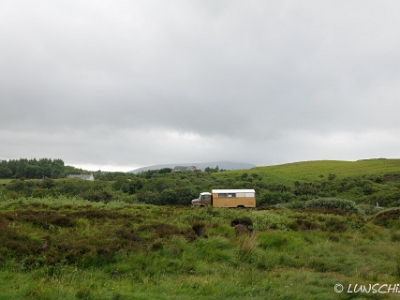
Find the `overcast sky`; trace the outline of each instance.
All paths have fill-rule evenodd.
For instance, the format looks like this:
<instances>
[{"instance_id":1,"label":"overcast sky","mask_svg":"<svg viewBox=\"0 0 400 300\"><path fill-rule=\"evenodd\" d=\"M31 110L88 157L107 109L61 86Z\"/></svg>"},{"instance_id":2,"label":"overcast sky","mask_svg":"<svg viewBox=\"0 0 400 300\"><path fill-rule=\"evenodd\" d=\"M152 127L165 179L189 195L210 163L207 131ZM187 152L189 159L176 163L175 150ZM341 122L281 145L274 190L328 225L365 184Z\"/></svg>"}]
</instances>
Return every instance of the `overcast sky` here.
<instances>
[{"instance_id":1,"label":"overcast sky","mask_svg":"<svg viewBox=\"0 0 400 300\"><path fill-rule=\"evenodd\" d=\"M383 157L400 158L400 1L337 0L333 1L221 1L215 0L183 1L107 1L0 0L0 159L37 158L62 158L66 164L96 170L130 170L143 166L168 163L188 163L227 160L251 163L262 166L298 161L327 159L348 160Z\"/></svg>"}]
</instances>

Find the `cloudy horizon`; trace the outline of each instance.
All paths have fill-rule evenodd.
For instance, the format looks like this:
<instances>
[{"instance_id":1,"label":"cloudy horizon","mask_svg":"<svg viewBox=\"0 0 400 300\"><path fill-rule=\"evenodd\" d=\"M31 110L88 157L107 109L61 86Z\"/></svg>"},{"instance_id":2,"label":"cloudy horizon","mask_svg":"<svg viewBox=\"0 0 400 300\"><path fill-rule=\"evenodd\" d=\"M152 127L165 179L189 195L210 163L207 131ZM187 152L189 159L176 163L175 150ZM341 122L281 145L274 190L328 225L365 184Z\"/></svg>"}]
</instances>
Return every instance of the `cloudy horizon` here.
<instances>
[{"instance_id":1,"label":"cloudy horizon","mask_svg":"<svg viewBox=\"0 0 400 300\"><path fill-rule=\"evenodd\" d=\"M225 160L250 163L260 166L311 160L353 160L373 158L399 158L400 138L400 121L397 114L400 110L400 21L398 17L400 2L396 1L228 1L47 1L5 1L0 1L0 159L39 158L62 158L66 164L93 170L117 170L126 171L157 164L206 162Z\"/></svg>"}]
</instances>

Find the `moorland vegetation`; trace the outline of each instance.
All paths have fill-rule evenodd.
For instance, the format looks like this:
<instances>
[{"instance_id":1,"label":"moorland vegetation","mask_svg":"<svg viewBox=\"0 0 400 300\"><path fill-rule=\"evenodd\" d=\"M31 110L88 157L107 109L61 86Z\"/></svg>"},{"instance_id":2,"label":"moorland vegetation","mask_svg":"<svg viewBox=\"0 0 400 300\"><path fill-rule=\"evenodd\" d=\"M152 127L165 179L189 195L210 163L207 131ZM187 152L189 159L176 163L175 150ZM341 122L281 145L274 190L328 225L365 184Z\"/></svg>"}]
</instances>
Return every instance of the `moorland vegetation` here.
<instances>
[{"instance_id":1,"label":"moorland vegetation","mask_svg":"<svg viewBox=\"0 0 400 300\"><path fill-rule=\"evenodd\" d=\"M262 167L244 171L221 171L211 168L204 172L200 171L171 172L171 169L152 170L138 174L115 172L94 172L95 182L76 179L67 179L60 177L53 178L49 177L39 180L28 180L24 177L16 178L3 187L3 197L7 199L16 199L22 197L31 197L36 198L65 196L76 197L95 202L123 201L127 203L142 203L160 205L186 205L202 191L209 191L213 188L253 188L257 191L257 206L283 205L293 202L303 202L314 199L327 198L334 198L350 200L359 205L387 207L395 207L400 206L400 160L388 159L377 159L352 162L330 161L323 161L296 163L278 166ZM59 174L68 174L72 167L68 167ZM23 174L17 167L15 174ZM76 168L75 173L80 171Z\"/></svg>"},{"instance_id":2,"label":"moorland vegetation","mask_svg":"<svg viewBox=\"0 0 400 300\"><path fill-rule=\"evenodd\" d=\"M347 285L376 283L395 284L400 280L400 209L385 210L373 216L366 216L341 210L293 210L285 208L243 210L216 208L196 209L189 207L159 206L118 202L95 203L85 200L61 196L57 198L7 200L0 203L0 285L2 299L234 299L396 299L395 294L336 294L332 288L337 284ZM236 230L239 223L244 230Z\"/></svg>"},{"instance_id":3,"label":"moorland vegetation","mask_svg":"<svg viewBox=\"0 0 400 300\"><path fill-rule=\"evenodd\" d=\"M96 181L60 178L29 179L20 177L3 181L0 202L0 299L284 299L397 299L397 293L335 293L334 285L398 284L400 280L400 167L400 161L380 159L354 162L305 162L240 171L173 172L169 169L144 172L140 174L94 172ZM203 209L189 207L190 200L201 192L213 188L255 188L257 193L258 208L240 210L208 207Z\"/></svg>"}]
</instances>

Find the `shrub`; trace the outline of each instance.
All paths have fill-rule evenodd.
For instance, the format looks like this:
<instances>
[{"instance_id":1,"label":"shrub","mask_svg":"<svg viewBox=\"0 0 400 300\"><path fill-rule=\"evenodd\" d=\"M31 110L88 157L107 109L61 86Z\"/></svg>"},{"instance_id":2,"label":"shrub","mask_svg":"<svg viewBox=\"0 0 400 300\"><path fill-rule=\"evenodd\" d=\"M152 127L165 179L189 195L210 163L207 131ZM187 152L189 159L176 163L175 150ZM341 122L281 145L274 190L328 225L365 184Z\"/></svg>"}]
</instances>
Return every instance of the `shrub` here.
<instances>
[{"instance_id":1,"label":"shrub","mask_svg":"<svg viewBox=\"0 0 400 300\"><path fill-rule=\"evenodd\" d=\"M177 200L177 195L175 191L172 189L168 188L166 189L165 189L161 192L160 197L161 199L160 204L166 205L171 204L176 204Z\"/></svg>"},{"instance_id":2,"label":"shrub","mask_svg":"<svg viewBox=\"0 0 400 300\"><path fill-rule=\"evenodd\" d=\"M345 222L344 222L336 216L330 216L326 221L324 225L325 228L324 229L329 232L343 232L347 230L347 227Z\"/></svg>"},{"instance_id":3,"label":"shrub","mask_svg":"<svg viewBox=\"0 0 400 300\"><path fill-rule=\"evenodd\" d=\"M331 173L328 175L328 180L334 180L336 177L336 175Z\"/></svg>"},{"instance_id":4,"label":"shrub","mask_svg":"<svg viewBox=\"0 0 400 300\"><path fill-rule=\"evenodd\" d=\"M113 199L113 194L106 190L95 190L91 189L87 191L82 193L81 195L83 199L93 202L98 202L103 201L101 202L107 203Z\"/></svg>"},{"instance_id":5,"label":"shrub","mask_svg":"<svg viewBox=\"0 0 400 300\"><path fill-rule=\"evenodd\" d=\"M160 195L158 192L148 191L142 191L138 193L138 198L139 202L150 204L160 205L161 204L161 200Z\"/></svg>"},{"instance_id":6,"label":"shrub","mask_svg":"<svg viewBox=\"0 0 400 300\"><path fill-rule=\"evenodd\" d=\"M301 201L296 201L283 205L287 208L294 209L298 209L300 210L305 209L305 203L307 202Z\"/></svg>"}]
</instances>

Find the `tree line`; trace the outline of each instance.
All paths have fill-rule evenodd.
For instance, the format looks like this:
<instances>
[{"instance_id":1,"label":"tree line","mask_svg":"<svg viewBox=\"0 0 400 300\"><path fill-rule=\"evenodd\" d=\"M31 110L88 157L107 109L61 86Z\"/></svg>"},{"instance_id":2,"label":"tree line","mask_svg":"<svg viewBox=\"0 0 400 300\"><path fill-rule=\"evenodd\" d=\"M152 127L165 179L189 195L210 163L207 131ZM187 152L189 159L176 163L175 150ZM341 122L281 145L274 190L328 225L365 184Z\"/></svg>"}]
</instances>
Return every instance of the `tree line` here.
<instances>
[{"instance_id":1,"label":"tree line","mask_svg":"<svg viewBox=\"0 0 400 300\"><path fill-rule=\"evenodd\" d=\"M60 178L65 177L69 174L83 174L89 172L70 166L65 166L63 159L55 159L43 158L39 159L33 158L35 159L26 159L4 160L0 162L0 178L11 178L18 179L22 178L31 179L56 178Z\"/></svg>"}]
</instances>

